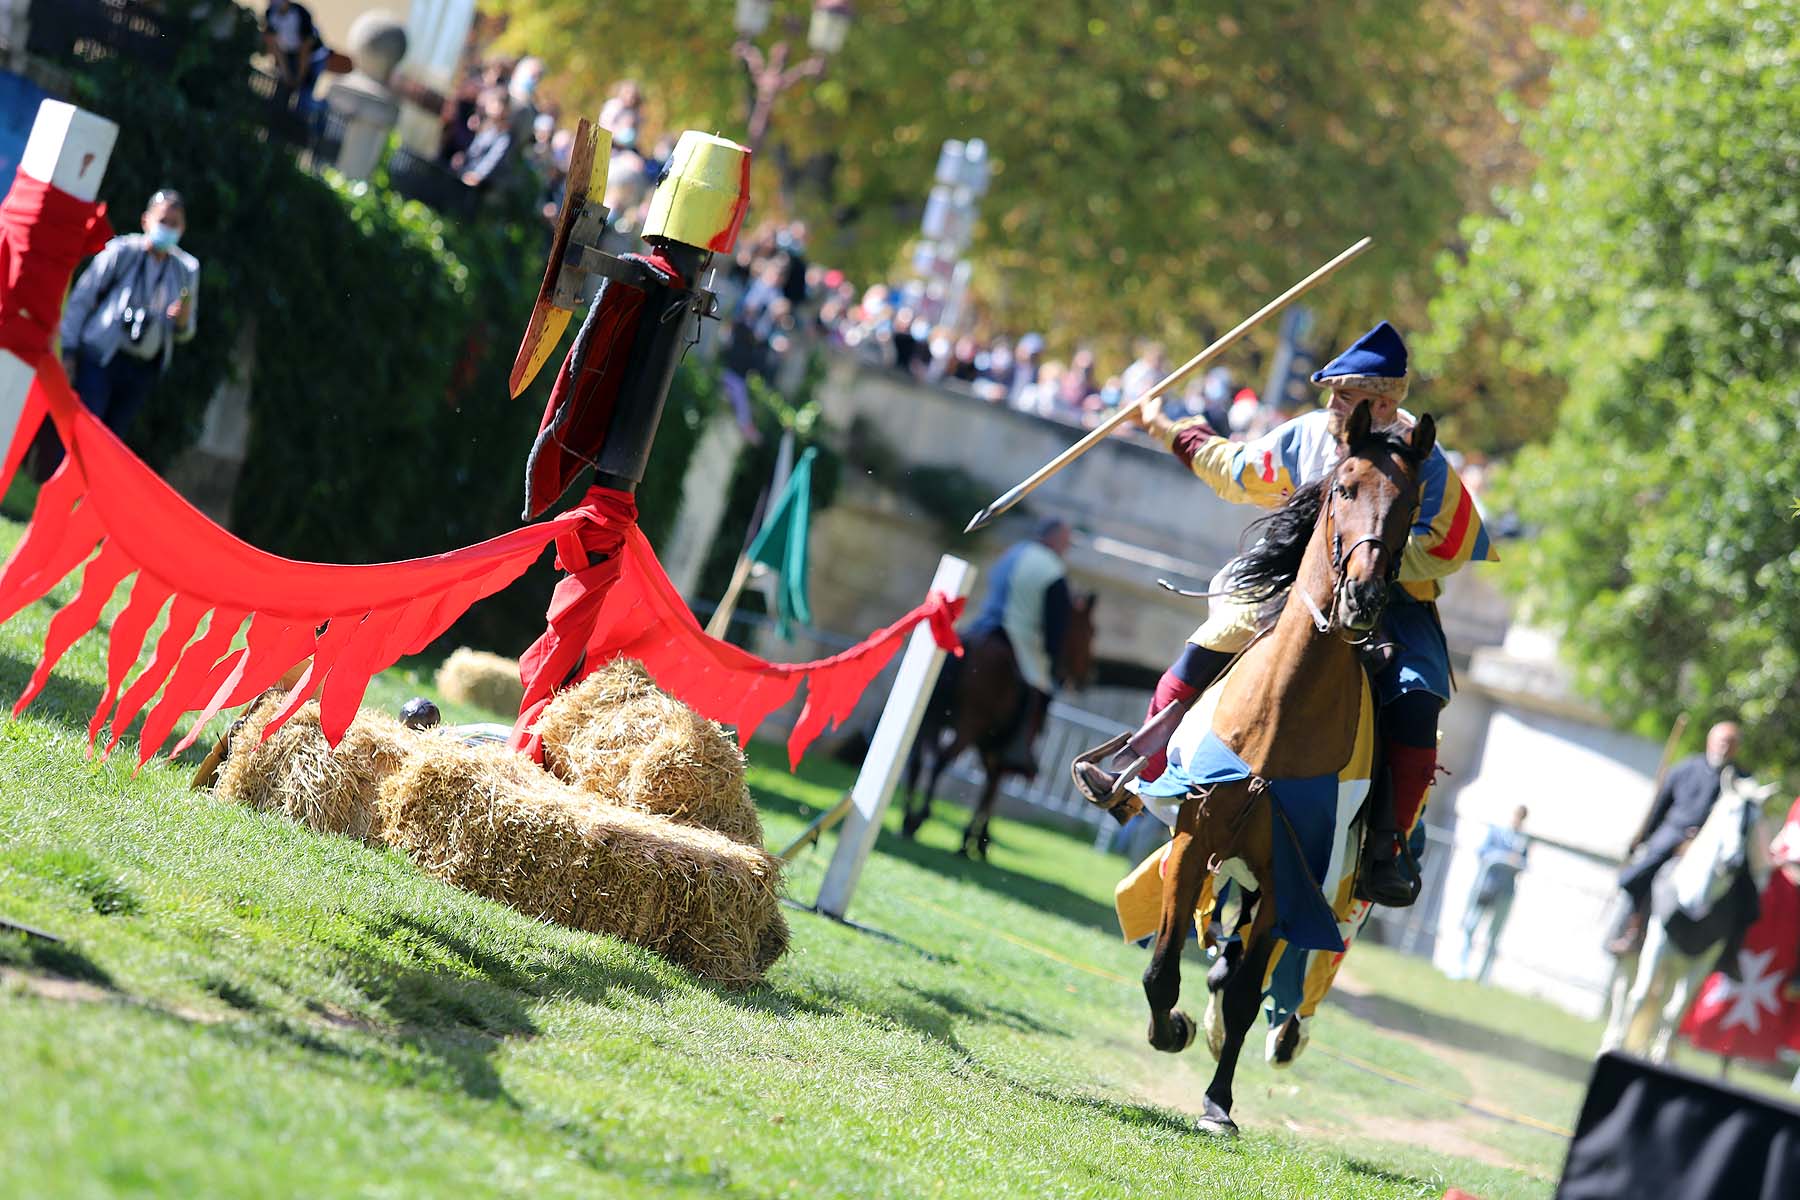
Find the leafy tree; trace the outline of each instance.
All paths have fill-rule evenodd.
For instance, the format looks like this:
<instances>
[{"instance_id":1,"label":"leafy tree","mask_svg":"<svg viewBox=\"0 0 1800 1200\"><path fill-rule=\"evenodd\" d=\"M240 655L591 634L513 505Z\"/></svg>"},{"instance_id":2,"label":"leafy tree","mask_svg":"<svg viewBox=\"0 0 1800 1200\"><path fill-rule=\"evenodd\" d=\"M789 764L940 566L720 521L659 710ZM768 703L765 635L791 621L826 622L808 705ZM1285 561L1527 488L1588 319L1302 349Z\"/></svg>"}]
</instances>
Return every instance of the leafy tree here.
<instances>
[{"instance_id":1,"label":"leafy tree","mask_svg":"<svg viewBox=\"0 0 1800 1200\"><path fill-rule=\"evenodd\" d=\"M1322 339L1343 339L1379 315L1416 323L1434 281L1428 263L1451 233L1463 203L1461 155L1511 131L1467 132L1473 115L1491 106L1494 66L1476 56L1459 0L1283 0L1247 6L1222 0L1124 0L1047 5L1011 0L873 0L858 5L856 29L825 79L782 96L765 159L786 164L799 212L811 219L816 255L866 279L886 278L915 229L942 140L980 136L989 144L995 171L975 249L978 283L1002 328L1042 328L1063 351L1078 337L1121 347L1128 335L1161 336L1178 349L1194 347L1364 232L1376 235L1376 249L1317 295ZM555 89L573 111L594 112L613 81L630 75L645 84L662 125L741 130L745 84L731 54L730 6L707 0L504 0L510 46L548 55ZM776 18L804 16L804 0L785 0ZM773 195L771 166L758 177L763 209ZM1465 128L1464 145L1451 145L1450 128Z\"/></svg>"},{"instance_id":2,"label":"leafy tree","mask_svg":"<svg viewBox=\"0 0 1800 1200\"><path fill-rule=\"evenodd\" d=\"M1499 214L1466 223L1467 261L1444 263L1447 288L1432 309L1443 344L1476 330L1492 336L1502 363L1566 394L1554 433L1519 458L1502 493L1537 532L1523 552L1523 591L1530 613L1560 628L1593 696L1649 733L1685 710L1705 722L1734 713L1744 721L1748 754L1778 767L1800 764L1800 543L1788 509L1800 486L1800 270L1800 204L1792 185L1800 160L1800 8L1766 0L1615 0L1598 6L1593 37L1555 39L1554 95L1540 114L1526 119L1525 142L1540 163L1530 183L1504 194Z\"/></svg>"}]
</instances>

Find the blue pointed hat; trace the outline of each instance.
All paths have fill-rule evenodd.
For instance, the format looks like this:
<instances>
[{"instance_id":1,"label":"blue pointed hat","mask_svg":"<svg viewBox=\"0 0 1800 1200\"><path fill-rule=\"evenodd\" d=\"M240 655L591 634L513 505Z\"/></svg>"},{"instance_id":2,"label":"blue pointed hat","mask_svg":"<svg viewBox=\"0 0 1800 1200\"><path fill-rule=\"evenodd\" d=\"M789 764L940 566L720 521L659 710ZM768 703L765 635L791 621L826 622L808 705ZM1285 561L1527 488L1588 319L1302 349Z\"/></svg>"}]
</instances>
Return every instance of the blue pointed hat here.
<instances>
[{"instance_id":1,"label":"blue pointed hat","mask_svg":"<svg viewBox=\"0 0 1800 1200\"><path fill-rule=\"evenodd\" d=\"M1408 384L1406 348L1397 330L1386 321L1382 321L1336 358L1311 376L1312 382L1323 386L1359 388L1382 395L1404 398Z\"/></svg>"}]
</instances>

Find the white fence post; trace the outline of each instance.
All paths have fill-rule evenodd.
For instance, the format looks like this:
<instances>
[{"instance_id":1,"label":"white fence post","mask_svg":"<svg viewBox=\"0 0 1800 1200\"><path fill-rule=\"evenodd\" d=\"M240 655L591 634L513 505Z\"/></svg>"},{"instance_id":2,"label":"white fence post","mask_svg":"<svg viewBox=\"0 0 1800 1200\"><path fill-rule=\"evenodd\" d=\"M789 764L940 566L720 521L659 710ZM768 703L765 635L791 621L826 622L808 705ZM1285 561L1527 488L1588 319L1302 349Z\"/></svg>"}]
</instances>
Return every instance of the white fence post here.
<instances>
[{"instance_id":1,"label":"white fence post","mask_svg":"<svg viewBox=\"0 0 1800 1200\"><path fill-rule=\"evenodd\" d=\"M914 630L852 792L852 805L817 897L816 910L843 919L881 827L881 821L897 785L945 656L923 623ZM957 599L968 595L976 572L969 563L949 555L943 555L930 589Z\"/></svg>"},{"instance_id":2,"label":"white fence post","mask_svg":"<svg viewBox=\"0 0 1800 1200\"><path fill-rule=\"evenodd\" d=\"M94 201L119 130L114 123L60 101L46 100L42 102L19 167L19 173L50 184L82 201ZM6 351L0 351L0 450L12 444L36 368Z\"/></svg>"}]
</instances>

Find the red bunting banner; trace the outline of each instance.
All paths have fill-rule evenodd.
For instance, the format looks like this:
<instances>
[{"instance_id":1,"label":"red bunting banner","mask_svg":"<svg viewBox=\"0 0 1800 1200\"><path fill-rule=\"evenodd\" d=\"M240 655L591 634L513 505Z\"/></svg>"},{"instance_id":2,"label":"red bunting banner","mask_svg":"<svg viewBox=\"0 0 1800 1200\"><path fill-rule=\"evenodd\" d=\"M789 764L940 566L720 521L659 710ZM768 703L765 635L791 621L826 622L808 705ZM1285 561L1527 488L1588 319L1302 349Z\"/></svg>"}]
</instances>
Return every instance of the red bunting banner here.
<instances>
[{"instance_id":1,"label":"red bunting banner","mask_svg":"<svg viewBox=\"0 0 1800 1200\"><path fill-rule=\"evenodd\" d=\"M350 725L371 677L441 636L472 604L514 582L553 542L566 577L555 589L546 632L521 660L526 696L513 743L535 753L531 727L554 691L623 654L642 659L660 686L710 718L735 727L744 744L766 717L807 688L807 699L787 746L793 764L819 735L848 718L859 697L917 624L927 623L940 647L961 653L953 626L963 601L938 595L844 653L814 662L778 665L706 636L682 601L637 525L635 500L627 493L595 486L573 510L476 545L424 558L370 565L332 565L289 560L258 550L219 527L167 485L82 406L46 347L74 263L105 240L101 210L21 175L0 212L0 344L37 368L24 414L0 467L2 495L47 414L67 450L62 465L41 490L28 531L0 572L0 623L80 569L78 594L50 619L42 658L14 708L15 716L40 692L62 653L93 628L121 584L129 597L108 631L107 680L88 727L90 742L110 723L109 753L127 726L145 710L139 764L156 753L185 713L199 714L176 754L222 709L248 703L299 663L311 662L264 733L270 735L307 699L319 698L323 731L334 744ZM133 675L150 630L166 609L166 622L145 665Z\"/></svg>"}]
</instances>

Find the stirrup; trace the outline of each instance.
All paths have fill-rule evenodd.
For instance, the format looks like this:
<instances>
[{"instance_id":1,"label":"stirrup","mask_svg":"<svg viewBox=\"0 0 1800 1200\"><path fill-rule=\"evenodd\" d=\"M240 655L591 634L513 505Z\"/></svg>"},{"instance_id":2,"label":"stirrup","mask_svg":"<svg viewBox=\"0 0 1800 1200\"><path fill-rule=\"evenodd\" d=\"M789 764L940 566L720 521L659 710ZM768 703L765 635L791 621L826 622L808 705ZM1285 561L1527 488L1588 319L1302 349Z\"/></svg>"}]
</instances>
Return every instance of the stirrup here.
<instances>
[{"instance_id":1,"label":"stirrup","mask_svg":"<svg viewBox=\"0 0 1800 1200\"><path fill-rule=\"evenodd\" d=\"M1148 760L1140 756L1122 772L1115 774L1100 766L1101 761L1125 750L1130 734L1122 733L1072 759L1070 770L1075 788L1084 800L1106 811L1121 827L1142 811L1142 799L1125 786L1141 773Z\"/></svg>"}]
</instances>

